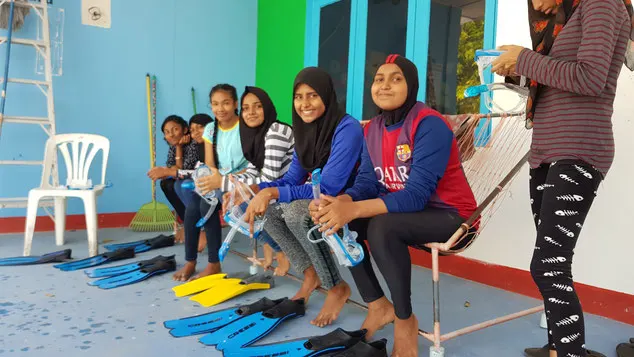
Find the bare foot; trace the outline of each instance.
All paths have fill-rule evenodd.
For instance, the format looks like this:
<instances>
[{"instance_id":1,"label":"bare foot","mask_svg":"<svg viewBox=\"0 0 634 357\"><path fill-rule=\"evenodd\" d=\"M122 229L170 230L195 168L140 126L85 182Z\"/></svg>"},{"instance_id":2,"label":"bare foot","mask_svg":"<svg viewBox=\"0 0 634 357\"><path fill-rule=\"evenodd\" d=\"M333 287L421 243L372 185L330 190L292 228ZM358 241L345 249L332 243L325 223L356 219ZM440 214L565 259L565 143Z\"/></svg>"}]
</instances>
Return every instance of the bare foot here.
<instances>
[{"instance_id":1,"label":"bare foot","mask_svg":"<svg viewBox=\"0 0 634 357\"><path fill-rule=\"evenodd\" d=\"M268 244L264 244L263 247L264 259L262 263L263 268L266 270L273 264L274 255L274 251L273 250Z\"/></svg>"},{"instance_id":2,"label":"bare foot","mask_svg":"<svg viewBox=\"0 0 634 357\"><path fill-rule=\"evenodd\" d=\"M376 332L395 320L394 308L391 302L384 296L381 298L368 304L368 314L361 328L367 330L366 340L369 340Z\"/></svg>"},{"instance_id":3,"label":"bare foot","mask_svg":"<svg viewBox=\"0 0 634 357\"><path fill-rule=\"evenodd\" d=\"M185 238L184 231L184 227L175 223L175 243L179 244L180 243L184 243Z\"/></svg>"},{"instance_id":4,"label":"bare foot","mask_svg":"<svg viewBox=\"0 0 634 357\"><path fill-rule=\"evenodd\" d=\"M222 272L220 263L208 263L208 264L203 271L193 277L191 280L193 280L204 277L205 276L217 274Z\"/></svg>"},{"instance_id":5,"label":"bare foot","mask_svg":"<svg viewBox=\"0 0 634 357\"><path fill-rule=\"evenodd\" d=\"M305 304L307 304L310 296L314 290L320 287L321 283L313 266L311 266L304 271L304 279L299 291L296 294L291 300L304 299Z\"/></svg>"},{"instance_id":6,"label":"bare foot","mask_svg":"<svg viewBox=\"0 0 634 357\"><path fill-rule=\"evenodd\" d=\"M395 321L394 340L394 347L392 353L393 357L418 357L418 321L413 313L408 319L402 320L397 318Z\"/></svg>"},{"instance_id":7,"label":"bare foot","mask_svg":"<svg viewBox=\"0 0 634 357\"><path fill-rule=\"evenodd\" d=\"M288 272L290 268L290 262L284 253L280 251L280 252L276 253L276 257L278 264L276 268L275 267L274 275L279 276L285 276Z\"/></svg>"},{"instance_id":8,"label":"bare foot","mask_svg":"<svg viewBox=\"0 0 634 357\"><path fill-rule=\"evenodd\" d=\"M173 280L178 281L186 281L194 274L196 266L196 261L194 261L188 262L190 261L186 262L184 266L173 275Z\"/></svg>"},{"instance_id":9,"label":"bare foot","mask_svg":"<svg viewBox=\"0 0 634 357\"><path fill-rule=\"evenodd\" d=\"M201 230L199 235L198 252L202 252L205 248L207 244L206 234L205 231Z\"/></svg>"},{"instance_id":10,"label":"bare foot","mask_svg":"<svg viewBox=\"0 0 634 357\"><path fill-rule=\"evenodd\" d=\"M340 312L351 294L351 290L349 286L346 282L343 281L328 291L324 305L316 318L310 322L312 324L319 327L323 327L332 324L337 319Z\"/></svg>"}]
</instances>

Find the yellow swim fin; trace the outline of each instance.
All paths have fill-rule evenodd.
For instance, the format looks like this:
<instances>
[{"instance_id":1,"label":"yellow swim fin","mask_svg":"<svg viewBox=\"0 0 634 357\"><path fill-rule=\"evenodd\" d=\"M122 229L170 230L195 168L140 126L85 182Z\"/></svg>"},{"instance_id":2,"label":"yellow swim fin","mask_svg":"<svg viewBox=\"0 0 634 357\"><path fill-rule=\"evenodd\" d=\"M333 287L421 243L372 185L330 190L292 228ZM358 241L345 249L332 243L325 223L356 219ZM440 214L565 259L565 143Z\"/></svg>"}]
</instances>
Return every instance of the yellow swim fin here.
<instances>
[{"instance_id":1,"label":"yellow swim fin","mask_svg":"<svg viewBox=\"0 0 634 357\"><path fill-rule=\"evenodd\" d=\"M172 289L177 297L181 297L201 292L219 284L236 283L249 276L248 272L233 274L229 277L226 273L215 274L196 279L174 287Z\"/></svg>"},{"instance_id":2,"label":"yellow swim fin","mask_svg":"<svg viewBox=\"0 0 634 357\"><path fill-rule=\"evenodd\" d=\"M273 276L269 273L264 273L260 274L257 274L235 283L219 284L203 292L189 298L199 303L204 307L208 307L216 305L249 291L254 290L262 290L272 288L274 285L274 281Z\"/></svg>"}]
</instances>

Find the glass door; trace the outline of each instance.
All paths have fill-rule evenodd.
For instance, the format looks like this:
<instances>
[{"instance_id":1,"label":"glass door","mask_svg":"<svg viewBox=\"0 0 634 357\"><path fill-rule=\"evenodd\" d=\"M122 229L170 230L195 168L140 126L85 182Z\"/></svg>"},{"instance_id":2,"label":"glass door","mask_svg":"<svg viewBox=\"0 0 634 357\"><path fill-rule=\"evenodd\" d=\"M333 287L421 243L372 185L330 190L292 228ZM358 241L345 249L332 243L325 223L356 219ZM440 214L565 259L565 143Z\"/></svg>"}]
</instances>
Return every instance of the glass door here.
<instances>
[{"instance_id":1,"label":"glass door","mask_svg":"<svg viewBox=\"0 0 634 357\"><path fill-rule=\"evenodd\" d=\"M463 95L464 89L479 82L474 57L476 48L495 48L495 26L497 14L497 0L307 0L307 25L305 49L305 65L323 67L333 76L340 104L354 117L361 120L368 119L376 115L376 108L371 98L370 88L374 74L387 55L394 53L404 55L418 66L420 87L418 99L445 114L477 113L486 111L479 98L466 99Z\"/></svg>"},{"instance_id":2,"label":"glass door","mask_svg":"<svg viewBox=\"0 0 634 357\"><path fill-rule=\"evenodd\" d=\"M351 10L352 0L318 0L307 3L307 24L306 39L305 66L317 66L327 71L332 77L337 95L339 105L343 110L347 110L348 84L348 76L350 44Z\"/></svg>"}]
</instances>

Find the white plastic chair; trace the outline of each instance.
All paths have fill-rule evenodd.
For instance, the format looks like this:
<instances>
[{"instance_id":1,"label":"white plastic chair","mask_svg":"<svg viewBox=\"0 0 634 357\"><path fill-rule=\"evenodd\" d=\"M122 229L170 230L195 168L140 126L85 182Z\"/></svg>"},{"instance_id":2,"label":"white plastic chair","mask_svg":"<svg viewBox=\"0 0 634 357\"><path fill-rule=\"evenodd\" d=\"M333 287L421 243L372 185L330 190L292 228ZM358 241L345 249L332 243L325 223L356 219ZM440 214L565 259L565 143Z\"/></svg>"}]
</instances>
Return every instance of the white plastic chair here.
<instances>
[{"instance_id":1,"label":"white plastic chair","mask_svg":"<svg viewBox=\"0 0 634 357\"><path fill-rule=\"evenodd\" d=\"M29 190L24 248L23 255L30 255L37 214L39 200L45 197L53 197L55 202L55 234L57 246L64 244L64 237L66 213L66 197L76 197L82 199L84 203L89 250L89 256L94 256L98 254L97 236L97 224L96 197L102 194L105 185L105 177L110 144L107 138L99 135L87 134L60 134L52 137L47 141L45 151L41 187ZM67 184L56 187L50 182L53 166L56 160L57 150L61 153L65 163L67 174ZM99 150L103 150L103 158L101 176L101 183L93 186L88 176L92 162Z\"/></svg>"}]
</instances>

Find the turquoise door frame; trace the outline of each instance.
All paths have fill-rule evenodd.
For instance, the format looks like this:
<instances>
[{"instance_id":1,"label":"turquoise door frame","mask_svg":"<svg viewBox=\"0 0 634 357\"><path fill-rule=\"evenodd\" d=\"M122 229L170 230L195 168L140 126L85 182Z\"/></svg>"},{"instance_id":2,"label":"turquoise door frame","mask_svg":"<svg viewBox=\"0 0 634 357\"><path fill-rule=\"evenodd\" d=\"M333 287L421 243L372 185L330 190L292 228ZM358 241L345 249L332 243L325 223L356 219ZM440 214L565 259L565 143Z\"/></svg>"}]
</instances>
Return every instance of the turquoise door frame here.
<instances>
[{"instance_id":1,"label":"turquoise door frame","mask_svg":"<svg viewBox=\"0 0 634 357\"><path fill-rule=\"evenodd\" d=\"M350 39L348 64L347 103L347 112L357 119L362 119L365 62L368 7L368 0L351 0ZM432 0L409 0L408 5L408 23L405 55L419 67L420 85L418 99L423 102L426 98L427 84L426 78L427 72L429 44L429 30L431 7ZM342 0L307 0L304 66L317 66L318 62L320 18L321 8ZM486 0L484 39L484 49L490 49L495 47L496 26L497 18L497 0ZM487 140L490 126L482 125L478 130L487 130L483 138ZM481 100L480 113L487 113L487 109ZM493 76L488 70L485 75L490 82Z\"/></svg>"}]
</instances>

